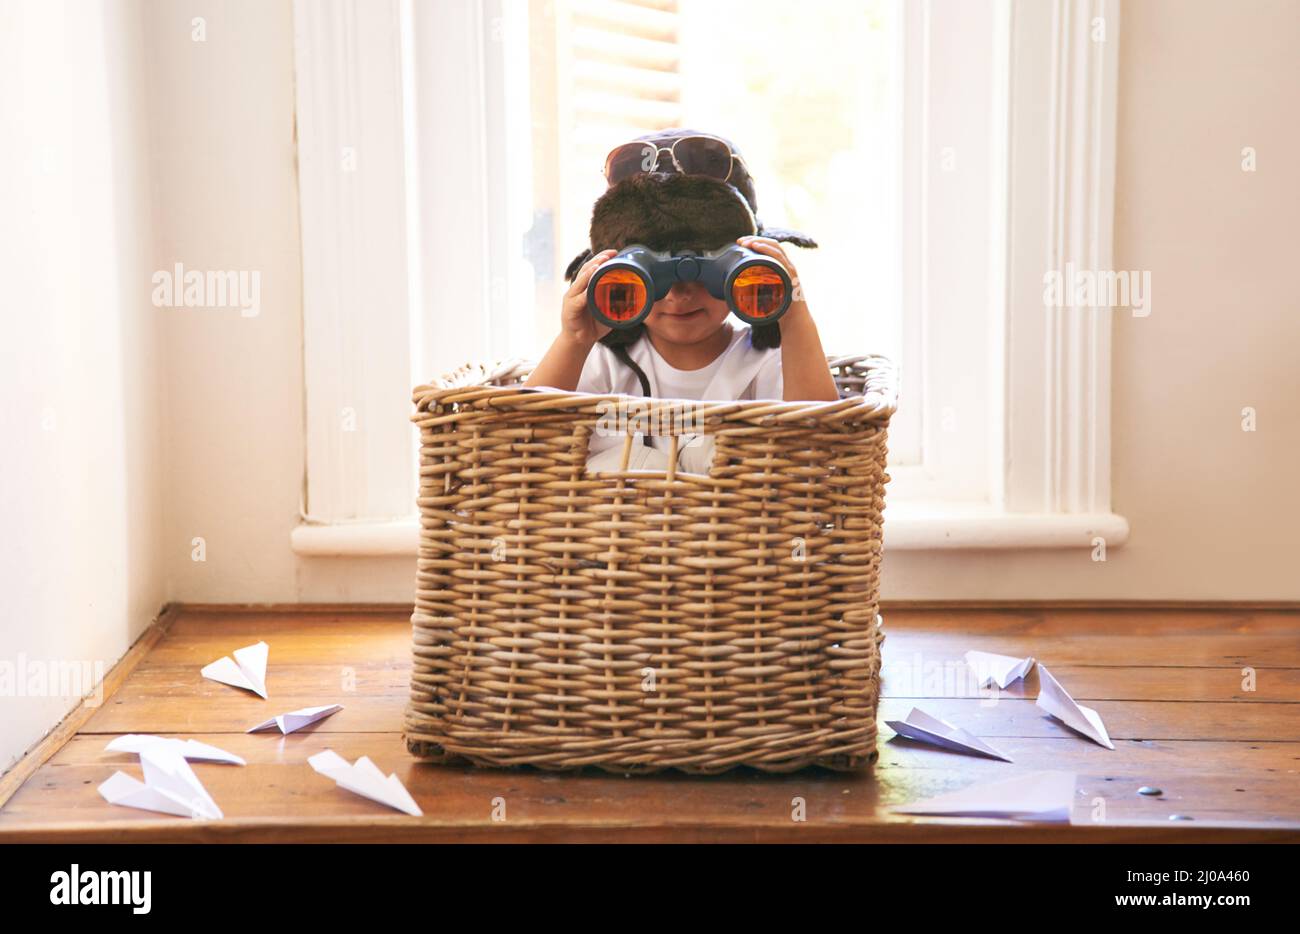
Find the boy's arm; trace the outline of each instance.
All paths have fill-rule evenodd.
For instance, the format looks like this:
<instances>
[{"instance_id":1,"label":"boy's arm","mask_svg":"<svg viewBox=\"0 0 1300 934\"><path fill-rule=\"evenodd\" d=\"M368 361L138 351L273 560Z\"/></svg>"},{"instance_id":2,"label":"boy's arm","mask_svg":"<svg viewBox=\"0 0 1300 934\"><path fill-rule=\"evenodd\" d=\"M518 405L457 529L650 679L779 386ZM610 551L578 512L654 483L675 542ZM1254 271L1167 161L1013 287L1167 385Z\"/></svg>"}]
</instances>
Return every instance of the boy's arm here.
<instances>
[{"instance_id":1,"label":"boy's arm","mask_svg":"<svg viewBox=\"0 0 1300 934\"><path fill-rule=\"evenodd\" d=\"M794 302L780 320L783 393L784 401L834 401L840 398L838 389L826 361L826 356L815 324L805 302Z\"/></svg>"},{"instance_id":2,"label":"boy's arm","mask_svg":"<svg viewBox=\"0 0 1300 934\"><path fill-rule=\"evenodd\" d=\"M588 343L563 331L554 341L542 359L524 383L525 387L545 386L567 391L572 391L576 389L585 362L595 342Z\"/></svg>"},{"instance_id":3,"label":"boy's arm","mask_svg":"<svg viewBox=\"0 0 1300 934\"><path fill-rule=\"evenodd\" d=\"M780 320L783 396L783 401L835 401L839 399L839 392L829 368L815 323L801 293L797 271L778 242L770 237L740 237L738 243L754 251L768 255L782 263L788 272L795 287L795 299Z\"/></svg>"},{"instance_id":4,"label":"boy's arm","mask_svg":"<svg viewBox=\"0 0 1300 934\"><path fill-rule=\"evenodd\" d=\"M596 341L610 331L609 327L597 324L587 310L586 288L593 273L600 264L618 252L608 248L593 256L580 268L561 302L561 331L541 361L524 383L525 387L547 386L566 391L575 391L585 362Z\"/></svg>"}]
</instances>

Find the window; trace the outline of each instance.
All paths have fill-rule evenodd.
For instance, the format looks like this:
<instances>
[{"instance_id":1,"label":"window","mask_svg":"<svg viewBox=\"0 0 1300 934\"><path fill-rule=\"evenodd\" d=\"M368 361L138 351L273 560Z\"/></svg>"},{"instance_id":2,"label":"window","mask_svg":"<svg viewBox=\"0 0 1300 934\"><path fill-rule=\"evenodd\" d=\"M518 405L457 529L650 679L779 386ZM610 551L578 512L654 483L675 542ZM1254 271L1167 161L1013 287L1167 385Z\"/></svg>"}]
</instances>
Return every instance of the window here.
<instances>
[{"instance_id":1,"label":"window","mask_svg":"<svg viewBox=\"0 0 1300 934\"><path fill-rule=\"evenodd\" d=\"M610 147L640 133L675 125L720 132L741 147L755 181L762 220L804 230L823 244L817 251L792 248L828 351L881 352L901 362L904 398L891 428L890 547L1061 545L1095 533L1118 545L1127 527L1108 511L1108 314L1043 308L1042 274L1073 258L1099 269L1108 261L1117 12L1113 0L875 0L852 7L759 0L485 0L432 4L297 1L298 85L303 210L308 454L304 516L294 547L309 553L413 552L413 433L393 413L408 410L410 385L468 361L537 356L554 333L564 267L586 244L591 205L603 190L602 159ZM1110 44L1089 39L1097 16L1107 23Z\"/></svg>"}]
</instances>

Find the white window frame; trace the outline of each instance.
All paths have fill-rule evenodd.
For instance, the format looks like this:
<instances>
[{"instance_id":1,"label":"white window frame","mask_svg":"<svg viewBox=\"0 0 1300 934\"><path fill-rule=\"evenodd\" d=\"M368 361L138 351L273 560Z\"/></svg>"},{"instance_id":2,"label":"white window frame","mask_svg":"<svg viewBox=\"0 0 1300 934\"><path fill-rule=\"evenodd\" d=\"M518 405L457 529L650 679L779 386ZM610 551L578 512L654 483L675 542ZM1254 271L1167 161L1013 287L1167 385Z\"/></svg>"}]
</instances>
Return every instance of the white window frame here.
<instances>
[{"instance_id":1,"label":"white window frame","mask_svg":"<svg viewBox=\"0 0 1300 934\"><path fill-rule=\"evenodd\" d=\"M902 55L902 209L900 213L903 269L904 344L901 365L900 407L915 414L891 429L891 453L900 441L907 453L904 463L891 465L887 503L988 504L995 503L997 408L993 401L999 359L993 339L1006 312L1000 301L1006 230L999 206L1005 202L1006 149L1005 102L1006 47L997 42L1005 4L941 0L900 4Z\"/></svg>"},{"instance_id":2,"label":"white window frame","mask_svg":"<svg viewBox=\"0 0 1300 934\"><path fill-rule=\"evenodd\" d=\"M1110 505L1110 405L1111 309L1067 309L1044 307L1043 278L1048 270L1111 268L1119 27L1119 0L1004 0L988 5L927 2L906 5L911 22L904 31L912 64L966 54L982 45L971 37L990 34L989 60L978 64L990 80L986 89L963 70L961 85L930 67L904 85L913 96L903 114L931 118L934 103L972 115L971 96L990 92L986 125L954 125L952 113L927 120L920 131L905 131L906 163L917 167L920 183L906 186L922 201L903 214L922 224L933 214L963 222L961 227L918 234L925 247L907 269L910 321L921 362L922 450L920 466L892 468L885 527L887 548L896 549L1090 547L1100 538L1112 549L1128 540L1128 524ZM987 162L976 160L987 173L990 211L955 211L934 164L943 156L934 128L988 140ZM950 290L982 275L988 302L984 328L970 328L970 319L986 312ZM984 348L983 370L973 366L960 384L941 369L959 369L971 346ZM988 406L986 419L964 418L947 407ZM941 4L944 26L940 31L924 28ZM983 230L990 247L987 253L970 248ZM979 471L973 461L982 452L987 470Z\"/></svg>"},{"instance_id":3,"label":"white window frame","mask_svg":"<svg viewBox=\"0 0 1300 934\"><path fill-rule=\"evenodd\" d=\"M925 126L905 128L905 163L920 175L920 229L911 232L925 248L907 266L915 316L904 360L919 359L904 375L904 398L916 369L921 411L920 465L892 468L885 529L889 549L1091 547L1098 537L1114 548L1127 539L1128 523L1110 508L1110 309L1057 309L1043 306L1043 274L1066 267L1106 269L1111 265L1119 0L995 0L987 6L952 0L907 3L907 42L924 43L923 84L911 83L905 117L926 114ZM379 453L350 449L330 436L343 401L389 399L375 376L406 377L408 400L412 368L391 363L420 359L425 303L454 302L456 327L432 337L471 356L493 345L502 290L517 287L490 268L491 241L520 220L505 215L509 198L493 186L512 176L505 116L512 61L502 2L422 5L403 0L295 0L303 248L307 452L304 522L292 534L293 551L306 555L414 555L418 544L418 520L373 506L400 492L413 505L412 432ZM359 159L356 172L385 198L360 205L339 196L330 158L350 130L358 104L379 93L401 103L363 135L363 144L405 154L401 167ZM984 211L951 212L962 196L941 176L944 133L960 141L956 154L985 185ZM987 82L955 81L941 64L977 45ZM342 295L353 296L383 323L347 314ZM364 294L378 270L388 277L381 303ZM350 251L346 228L384 248ZM454 235L428 219L449 210L458 217ZM961 217L962 226L937 232L926 217ZM437 153L439 173L420 173L430 153ZM974 302L955 283L979 282ZM972 28L987 29L988 45L971 41ZM1091 36L1098 17L1104 22L1104 42ZM988 105L985 111L967 106L972 95Z\"/></svg>"},{"instance_id":4,"label":"white window frame","mask_svg":"<svg viewBox=\"0 0 1300 934\"><path fill-rule=\"evenodd\" d=\"M409 309L409 236L405 207L412 182L405 171L402 39L397 3L295 1L296 121L302 245L305 424L305 465L301 512L304 527L338 527L408 516L415 496L411 426L396 415L412 390L408 361L412 344Z\"/></svg>"},{"instance_id":5,"label":"white window frame","mask_svg":"<svg viewBox=\"0 0 1300 934\"><path fill-rule=\"evenodd\" d=\"M406 541L415 504L415 432L403 415L427 363L446 371L483 356L500 356L508 337L532 330L533 318L523 310L534 285L514 266L495 262L509 237L520 238L532 218L516 207L528 203L526 163L509 154L528 151L527 122L509 118L516 70L527 68L526 39L503 12L506 0L428 4L399 0L295 0L295 54L303 276L305 465L300 526L293 532L293 549L308 553L320 536L358 541L357 549L374 550L374 530L395 530ZM436 314L457 325L434 333L424 325ZM428 89L449 87L456 93L430 94ZM379 553L400 552L406 545L391 545Z\"/></svg>"}]
</instances>

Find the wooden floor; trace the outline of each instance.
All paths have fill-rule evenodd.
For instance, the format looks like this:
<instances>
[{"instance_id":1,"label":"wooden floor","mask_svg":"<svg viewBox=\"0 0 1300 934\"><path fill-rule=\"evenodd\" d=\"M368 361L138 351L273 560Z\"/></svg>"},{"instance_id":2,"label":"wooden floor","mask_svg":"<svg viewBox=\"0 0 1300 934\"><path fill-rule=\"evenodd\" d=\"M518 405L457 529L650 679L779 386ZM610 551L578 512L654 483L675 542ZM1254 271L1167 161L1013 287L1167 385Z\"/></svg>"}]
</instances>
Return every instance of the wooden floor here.
<instances>
[{"instance_id":1,"label":"wooden floor","mask_svg":"<svg viewBox=\"0 0 1300 934\"><path fill-rule=\"evenodd\" d=\"M400 735L409 664L408 610L282 612L198 608L180 611L117 689L0 808L0 840L737 841L1157 841L1300 840L1300 612L1278 610L903 609L886 611L879 763L858 776L816 770L777 776L746 770L709 778L485 770L419 764L408 756ZM247 768L195 762L193 767L227 818L203 823L110 806L95 789L117 769L140 776L136 757L103 752L108 739L128 731L197 738L244 756ZM889 807L1026 770L1068 768L1079 775L1071 825L918 818L890 813ZM1075 735L1036 708L1037 674L992 704L971 688L960 659L968 648L1037 657L1079 701L1099 711L1117 748L1112 752ZM423 818L406 817L339 789L307 766L306 757L327 747L352 760L363 754L400 777L425 812ZM914 704L988 739L1016 760L1011 764L943 752L896 738L882 721L904 717ZM269 701L199 677L201 666L261 638L270 644ZM289 709L338 702L346 709L313 728L290 736L242 733L247 726ZM794 797L805 799L806 821L791 820ZM1255 669L1256 690L1243 691L1243 667ZM505 820L493 820L494 799L505 799ZM1143 784L1163 788L1163 797L1139 796ZM1194 820L1169 821L1175 812Z\"/></svg>"}]
</instances>

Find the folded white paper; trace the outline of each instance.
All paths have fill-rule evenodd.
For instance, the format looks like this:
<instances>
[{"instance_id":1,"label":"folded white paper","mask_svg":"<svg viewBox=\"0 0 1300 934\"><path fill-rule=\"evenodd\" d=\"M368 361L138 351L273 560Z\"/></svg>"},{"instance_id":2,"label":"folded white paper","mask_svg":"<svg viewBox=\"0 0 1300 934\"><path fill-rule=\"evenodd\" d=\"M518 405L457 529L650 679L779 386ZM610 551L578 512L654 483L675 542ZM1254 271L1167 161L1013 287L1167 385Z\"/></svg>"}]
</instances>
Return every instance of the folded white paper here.
<instances>
[{"instance_id":1,"label":"folded white paper","mask_svg":"<svg viewBox=\"0 0 1300 934\"><path fill-rule=\"evenodd\" d=\"M255 644L233 651L233 660L228 656L215 661L204 667L201 671L203 677L236 687L252 691L265 699L267 696L265 684L265 675L270 647L264 641Z\"/></svg>"},{"instance_id":2,"label":"folded white paper","mask_svg":"<svg viewBox=\"0 0 1300 934\"><path fill-rule=\"evenodd\" d=\"M167 749L177 752L186 760L207 761L241 765L247 764L243 758L216 747L193 740L186 740L139 734L125 734L114 739L105 747L107 751L134 753L141 753L150 749Z\"/></svg>"},{"instance_id":3,"label":"folded white paper","mask_svg":"<svg viewBox=\"0 0 1300 934\"><path fill-rule=\"evenodd\" d=\"M909 805L893 807L894 812L934 816L955 816L997 818L1031 821L1069 821L1075 792L1075 773L1062 771L1037 771L1016 776L991 783L972 786Z\"/></svg>"},{"instance_id":4,"label":"folded white paper","mask_svg":"<svg viewBox=\"0 0 1300 934\"><path fill-rule=\"evenodd\" d=\"M972 650L965 653L965 659L970 667L974 670L979 678L979 686L984 687L995 682L999 688L1005 689L1013 682L1026 676L1035 663L1034 657L1020 658Z\"/></svg>"},{"instance_id":5,"label":"folded white paper","mask_svg":"<svg viewBox=\"0 0 1300 934\"><path fill-rule=\"evenodd\" d=\"M900 735L910 739L928 743L953 751L976 754L1011 762L1010 758L966 731L953 726L914 707L904 721L886 721L887 725Z\"/></svg>"},{"instance_id":6,"label":"folded white paper","mask_svg":"<svg viewBox=\"0 0 1300 934\"><path fill-rule=\"evenodd\" d=\"M422 811L394 773L386 776L364 755L351 765L344 758L328 749L308 758L309 763L314 770L336 781L339 786L354 793L414 816L422 816Z\"/></svg>"},{"instance_id":7,"label":"folded white paper","mask_svg":"<svg viewBox=\"0 0 1300 934\"><path fill-rule=\"evenodd\" d=\"M1078 704L1041 663L1038 667L1039 672L1040 690L1036 703L1050 714L1062 721L1065 725L1088 738L1109 749L1114 749L1100 716L1094 709Z\"/></svg>"},{"instance_id":8,"label":"folded white paper","mask_svg":"<svg viewBox=\"0 0 1300 934\"><path fill-rule=\"evenodd\" d=\"M145 748L139 753L144 775L144 783L119 770L98 787L99 793L111 804L199 819L219 819L224 816L182 756L175 750L163 747Z\"/></svg>"},{"instance_id":9,"label":"folded white paper","mask_svg":"<svg viewBox=\"0 0 1300 934\"><path fill-rule=\"evenodd\" d=\"M341 705L331 705L305 708L293 711L274 717L247 730L249 733L278 728L282 734L288 734L325 718L343 709Z\"/></svg>"}]
</instances>

